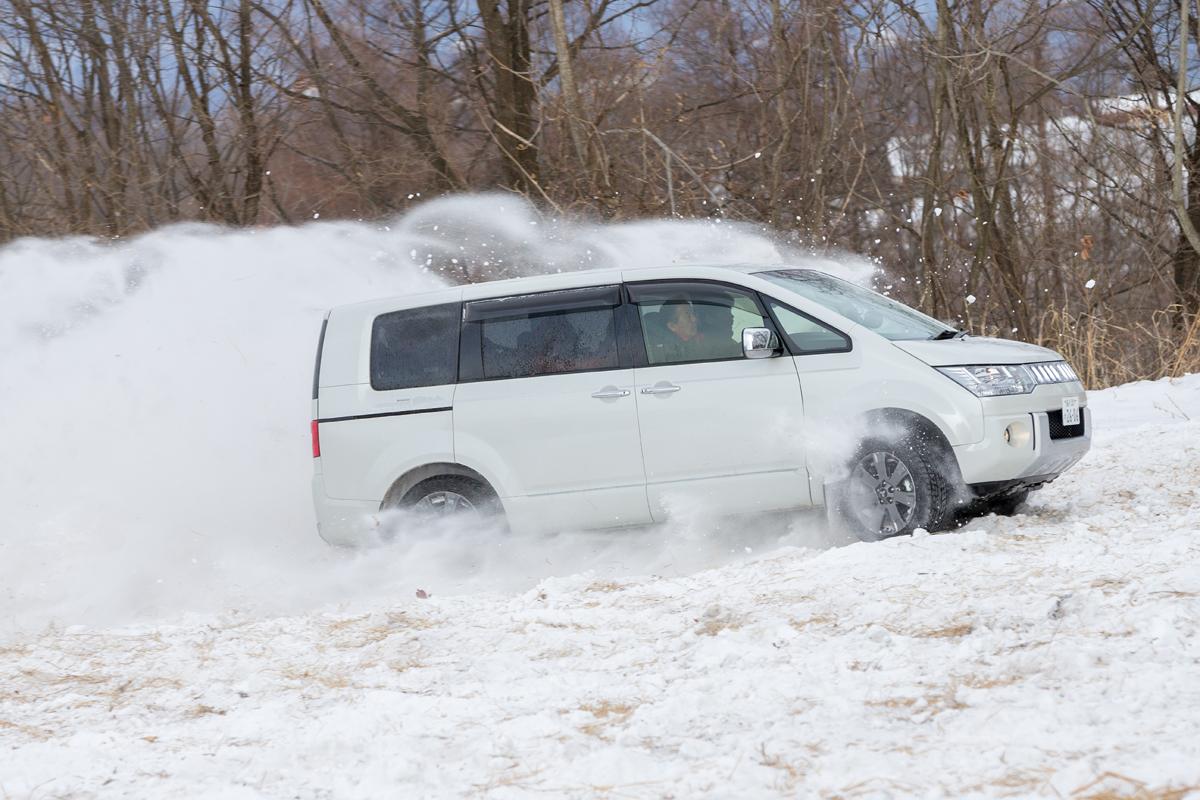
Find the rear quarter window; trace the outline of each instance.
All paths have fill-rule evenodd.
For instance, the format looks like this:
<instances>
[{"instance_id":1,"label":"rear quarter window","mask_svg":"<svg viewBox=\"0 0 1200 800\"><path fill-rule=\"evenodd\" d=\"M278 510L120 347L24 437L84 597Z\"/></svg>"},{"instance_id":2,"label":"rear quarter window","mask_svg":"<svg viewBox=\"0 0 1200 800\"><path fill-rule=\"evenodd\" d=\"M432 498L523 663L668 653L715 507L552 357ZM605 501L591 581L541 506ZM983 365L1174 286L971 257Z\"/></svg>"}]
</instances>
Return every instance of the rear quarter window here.
<instances>
[{"instance_id":1,"label":"rear quarter window","mask_svg":"<svg viewBox=\"0 0 1200 800\"><path fill-rule=\"evenodd\" d=\"M461 303L453 303L403 310L381 315L374 320L371 335L370 376L372 389L381 391L450 384L457 382Z\"/></svg>"}]
</instances>

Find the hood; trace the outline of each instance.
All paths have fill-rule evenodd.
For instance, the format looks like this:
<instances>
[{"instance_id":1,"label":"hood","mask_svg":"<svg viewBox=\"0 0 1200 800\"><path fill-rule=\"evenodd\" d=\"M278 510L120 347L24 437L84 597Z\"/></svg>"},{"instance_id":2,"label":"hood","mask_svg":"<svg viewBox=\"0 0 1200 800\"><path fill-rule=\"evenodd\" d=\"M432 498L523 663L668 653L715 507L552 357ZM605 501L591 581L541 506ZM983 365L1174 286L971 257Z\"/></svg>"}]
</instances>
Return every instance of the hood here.
<instances>
[{"instance_id":1,"label":"hood","mask_svg":"<svg viewBox=\"0 0 1200 800\"><path fill-rule=\"evenodd\" d=\"M969 336L963 339L894 341L894 345L931 366L1010 364L1032 363L1064 360L1062 356L1050 349L1022 342L996 338Z\"/></svg>"}]
</instances>

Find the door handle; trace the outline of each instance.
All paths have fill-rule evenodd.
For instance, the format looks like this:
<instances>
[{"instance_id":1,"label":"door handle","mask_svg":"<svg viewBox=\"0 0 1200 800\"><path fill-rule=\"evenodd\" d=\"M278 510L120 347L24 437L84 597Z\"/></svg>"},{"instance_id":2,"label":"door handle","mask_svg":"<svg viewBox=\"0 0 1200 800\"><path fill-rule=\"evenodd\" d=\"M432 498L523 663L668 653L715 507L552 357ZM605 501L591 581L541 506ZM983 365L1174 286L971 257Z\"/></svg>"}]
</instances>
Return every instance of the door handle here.
<instances>
[{"instance_id":1,"label":"door handle","mask_svg":"<svg viewBox=\"0 0 1200 800\"><path fill-rule=\"evenodd\" d=\"M624 397L630 394L630 390L625 390L613 388L607 388L596 392L591 395L593 398L604 399L608 399Z\"/></svg>"},{"instance_id":2,"label":"door handle","mask_svg":"<svg viewBox=\"0 0 1200 800\"><path fill-rule=\"evenodd\" d=\"M665 394L673 393L678 391L682 388L677 385L666 383L661 383L648 387L644 387L640 390L642 394L648 395Z\"/></svg>"}]
</instances>

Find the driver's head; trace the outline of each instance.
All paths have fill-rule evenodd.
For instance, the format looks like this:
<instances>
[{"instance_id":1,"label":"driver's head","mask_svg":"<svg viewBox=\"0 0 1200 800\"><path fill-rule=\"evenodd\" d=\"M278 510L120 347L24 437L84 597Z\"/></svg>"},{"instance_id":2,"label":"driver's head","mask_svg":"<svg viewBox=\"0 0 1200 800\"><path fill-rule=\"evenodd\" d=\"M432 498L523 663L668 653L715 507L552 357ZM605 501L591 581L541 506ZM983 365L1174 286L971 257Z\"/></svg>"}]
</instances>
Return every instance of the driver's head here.
<instances>
[{"instance_id":1,"label":"driver's head","mask_svg":"<svg viewBox=\"0 0 1200 800\"><path fill-rule=\"evenodd\" d=\"M697 317L689 301L682 297L677 297L667 301L664 305L667 313L667 328L678 338L685 341L694 338L698 332Z\"/></svg>"},{"instance_id":2,"label":"driver's head","mask_svg":"<svg viewBox=\"0 0 1200 800\"><path fill-rule=\"evenodd\" d=\"M717 302L701 303L695 308L698 329L704 336L722 340L733 338L733 325L734 319L731 306Z\"/></svg>"}]
</instances>

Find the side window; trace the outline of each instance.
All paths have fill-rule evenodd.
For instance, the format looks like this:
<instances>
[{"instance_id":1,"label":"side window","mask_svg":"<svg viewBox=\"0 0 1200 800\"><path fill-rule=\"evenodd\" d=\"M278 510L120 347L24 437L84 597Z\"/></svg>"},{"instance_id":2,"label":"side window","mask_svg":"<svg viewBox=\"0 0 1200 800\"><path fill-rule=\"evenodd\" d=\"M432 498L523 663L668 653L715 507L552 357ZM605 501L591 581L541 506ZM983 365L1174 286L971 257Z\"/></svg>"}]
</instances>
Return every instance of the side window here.
<instances>
[{"instance_id":1,"label":"side window","mask_svg":"<svg viewBox=\"0 0 1200 800\"><path fill-rule=\"evenodd\" d=\"M790 307L770 298L765 299L779 325L792 353L796 355L836 352L845 352L851 350L851 342L846 335Z\"/></svg>"},{"instance_id":2,"label":"side window","mask_svg":"<svg viewBox=\"0 0 1200 800\"><path fill-rule=\"evenodd\" d=\"M372 389L380 391L456 383L457 377L461 304L453 303L441 305L403 310L382 315L375 319L371 332L370 376Z\"/></svg>"},{"instance_id":3,"label":"side window","mask_svg":"<svg viewBox=\"0 0 1200 800\"><path fill-rule=\"evenodd\" d=\"M480 303L468 313L468 319L477 318L482 327L482 372L485 379L515 378L615 368L619 366L614 308L619 296L614 286L597 290L569 291Z\"/></svg>"},{"instance_id":4,"label":"side window","mask_svg":"<svg viewBox=\"0 0 1200 800\"><path fill-rule=\"evenodd\" d=\"M630 293L638 309L649 365L695 362L742 358L741 332L746 327L772 327L752 293L720 284L690 283L673 283L630 284Z\"/></svg>"}]
</instances>

